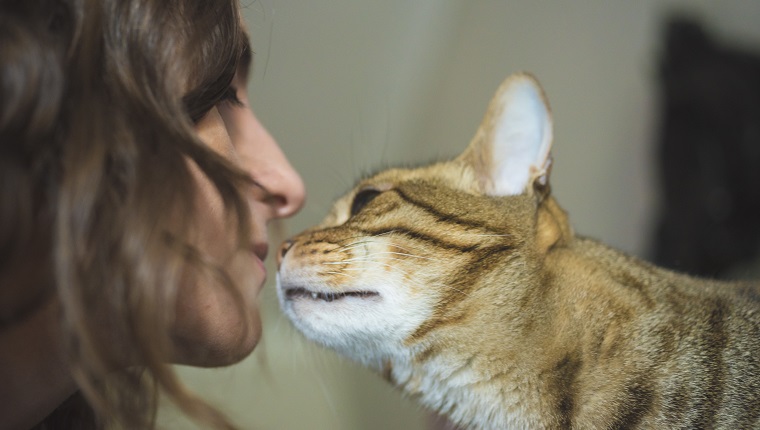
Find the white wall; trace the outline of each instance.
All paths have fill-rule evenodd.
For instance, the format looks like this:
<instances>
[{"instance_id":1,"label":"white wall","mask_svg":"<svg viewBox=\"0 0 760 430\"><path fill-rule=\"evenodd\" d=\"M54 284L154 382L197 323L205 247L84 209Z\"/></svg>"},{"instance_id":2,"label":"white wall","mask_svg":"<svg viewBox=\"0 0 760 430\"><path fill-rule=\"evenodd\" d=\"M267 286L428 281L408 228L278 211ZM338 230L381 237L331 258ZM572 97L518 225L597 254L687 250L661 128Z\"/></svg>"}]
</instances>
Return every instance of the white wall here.
<instances>
[{"instance_id":1,"label":"white wall","mask_svg":"<svg viewBox=\"0 0 760 430\"><path fill-rule=\"evenodd\" d=\"M722 38L760 46L760 1L695 1L641 0L636 2L587 0L571 2L518 0L396 0L374 1L344 0L261 0L248 4L245 11L256 52L251 96L254 108L303 176L310 196L305 210L286 226L290 234L317 222L326 212L332 199L347 189L360 174L393 163L412 164L457 154L469 141L495 88L508 73L528 69L540 78L551 101L555 122L553 189L561 204L567 209L577 230L633 253L645 254L657 195L651 144L656 111L655 86L658 46L663 13L676 7L697 10ZM225 370L184 372L192 384L238 419L244 429L424 429L424 415L375 376L302 340L279 313L272 284L264 290L265 340L252 357L240 365ZM187 428L168 414L163 418L170 426Z\"/></svg>"}]
</instances>

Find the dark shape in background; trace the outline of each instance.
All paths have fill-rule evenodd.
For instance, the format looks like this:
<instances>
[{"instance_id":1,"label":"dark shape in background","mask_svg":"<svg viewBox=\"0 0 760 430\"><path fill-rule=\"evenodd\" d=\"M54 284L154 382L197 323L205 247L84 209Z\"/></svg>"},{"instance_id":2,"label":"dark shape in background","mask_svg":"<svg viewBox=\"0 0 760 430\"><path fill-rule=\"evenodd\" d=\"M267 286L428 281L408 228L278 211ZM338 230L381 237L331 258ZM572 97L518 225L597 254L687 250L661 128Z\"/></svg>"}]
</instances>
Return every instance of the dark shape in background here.
<instances>
[{"instance_id":1,"label":"dark shape in background","mask_svg":"<svg viewBox=\"0 0 760 430\"><path fill-rule=\"evenodd\" d=\"M699 23L689 19L674 17L666 24L664 46L660 64L660 125L658 147L660 177L663 195L654 244L654 263L696 275L712 277L730 277L729 271L737 264L747 264L757 256L760 246L760 55L714 41Z\"/></svg>"}]
</instances>

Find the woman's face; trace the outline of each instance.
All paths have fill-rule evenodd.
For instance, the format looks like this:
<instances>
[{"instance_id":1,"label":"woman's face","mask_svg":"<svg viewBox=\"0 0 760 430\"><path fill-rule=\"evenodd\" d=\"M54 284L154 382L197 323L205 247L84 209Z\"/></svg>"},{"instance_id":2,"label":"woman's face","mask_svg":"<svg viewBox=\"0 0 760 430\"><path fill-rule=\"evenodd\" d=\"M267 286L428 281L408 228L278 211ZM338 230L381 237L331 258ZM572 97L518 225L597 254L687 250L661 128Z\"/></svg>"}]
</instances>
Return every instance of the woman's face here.
<instances>
[{"instance_id":1,"label":"woman's face","mask_svg":"<svg viewBox=\"0 0 760 430\"><path fill-rule=\"evenodd\" d=\"M178 352L176 361L184 364L215 366L237 362L249 354L260 339L261 327L257 298L266 277L264 263L269 247L266 227L269 221L293 215L302 207L305 197L305 190L301 179L291 166L275 141L254 115L249 105L247 94L247 64L243 62L232 84L240 103L225 102L216 106L196 124L196 130L201 140L214 150L245 170L261 186L252 185L246 192L252 218L252 234L248 250L233 252L237 242L236 229L225 212L220 195L207 178L194 163L189 161L198 189L196 206L200 216L196 232L197 247L214 262L224 267L243 297L244 303L236 303L235 296L211 279L189 275L179 291L176 323L173 333Z\"/></svg>"}]
</instances>

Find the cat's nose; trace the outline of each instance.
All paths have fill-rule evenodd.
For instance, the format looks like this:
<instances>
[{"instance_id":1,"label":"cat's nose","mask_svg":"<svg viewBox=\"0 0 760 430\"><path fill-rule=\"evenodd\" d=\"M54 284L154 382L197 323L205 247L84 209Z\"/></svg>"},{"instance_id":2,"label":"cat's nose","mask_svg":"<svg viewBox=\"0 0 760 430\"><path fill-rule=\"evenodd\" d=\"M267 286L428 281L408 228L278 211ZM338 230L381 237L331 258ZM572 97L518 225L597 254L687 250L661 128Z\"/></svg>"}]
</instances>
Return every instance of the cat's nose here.
<instances>
[{"instance_id":1,"label":"cat's nose","mask_svg":"<svg viewBox=\"0 0 760 430\"><path fill-rule=\"evenodd\" d=\"M276 256L277 267L279 268L283 259L287 253L294 243L294 241L289 239L284 241L279 250Z\"/></svg>"}]
</instances>

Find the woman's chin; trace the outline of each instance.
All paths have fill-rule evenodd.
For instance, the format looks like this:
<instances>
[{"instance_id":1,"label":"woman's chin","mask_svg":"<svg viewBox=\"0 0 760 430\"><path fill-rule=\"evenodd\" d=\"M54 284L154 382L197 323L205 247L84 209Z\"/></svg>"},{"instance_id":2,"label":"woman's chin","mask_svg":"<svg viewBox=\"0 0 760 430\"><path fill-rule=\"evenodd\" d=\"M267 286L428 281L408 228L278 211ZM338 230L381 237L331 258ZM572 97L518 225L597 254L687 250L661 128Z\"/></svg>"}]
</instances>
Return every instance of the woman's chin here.
<instances>
[{"instance_id":1,"label":"woman's chin","mask_svg":"<svg viewBox=\"0 0 760 430\"><path fill-rule=\"evenodd\" d=\"M261 336L261 323L258 298L263 282L264 275L261 270L250 262L250 258L235 258L234 264L227 267L231 278L236 280L235 287L241 294L234 294L219 284L198 282L197 278L189 277L178 294L176 312L171 333L174 348L173 361L179 364L208 367L224 366L239 362L253 351Z\"/></svg>"},{"instance_id":2,"label":"woman's chin","mask_svg":"<svg viewBox=\"0 0 760 430\"><path fill-rule=\"evenodd\" d=\"M209 327L205 330L182 334L173 335L174 352L172 361L176 364L204 367L220 367L238 363L252 353L261 336L261 322L258 312L248 314L247 324L242 321L232 326L225 324L220 324L215 327Z\"/></svg>"}]
</instances>

